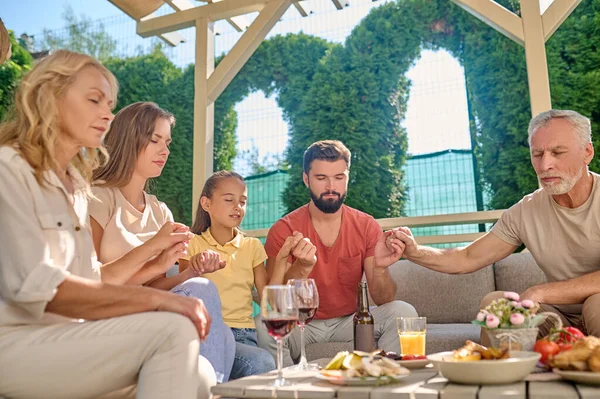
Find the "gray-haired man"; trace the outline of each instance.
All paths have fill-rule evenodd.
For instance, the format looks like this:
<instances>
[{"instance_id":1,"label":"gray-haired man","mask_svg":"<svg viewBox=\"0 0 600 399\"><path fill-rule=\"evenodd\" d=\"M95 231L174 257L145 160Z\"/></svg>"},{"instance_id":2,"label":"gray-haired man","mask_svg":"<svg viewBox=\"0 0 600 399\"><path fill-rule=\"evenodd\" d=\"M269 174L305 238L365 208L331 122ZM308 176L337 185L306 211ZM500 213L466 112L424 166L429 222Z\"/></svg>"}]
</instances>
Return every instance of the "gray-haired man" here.
<instances>
[{"instance_id":1,"label":"gray-haired man","mask_svg":"<svg viewBox=\"0 0 600 399\"><path fill-rule=\"evenodd\" d=\"M467 273L475 271L502 259L515 251L521 244L525 244L546 276L548 283L534 286L521 293L521 298L539 302L544 311L551 311L559 315L565 325L578 327L590 335L600 336L600 175L589 171L588 167L594 155L591 137L591 125L589 119L573 111L551 110L540 114L531 120L528 130L531 160L542 188L528 195L505 212L490 232L466 247L450 249L438 249L417 245L409 229L402 227L395 230L395 238L388 242L390 253L394 242L406 245L403 256L416 263L434 270L446 273ZM499 297L498 293L491 293L483 299L482 307ZM546 333L548 325L543 325L540 332Z\"/></svg>"}]
</instances>

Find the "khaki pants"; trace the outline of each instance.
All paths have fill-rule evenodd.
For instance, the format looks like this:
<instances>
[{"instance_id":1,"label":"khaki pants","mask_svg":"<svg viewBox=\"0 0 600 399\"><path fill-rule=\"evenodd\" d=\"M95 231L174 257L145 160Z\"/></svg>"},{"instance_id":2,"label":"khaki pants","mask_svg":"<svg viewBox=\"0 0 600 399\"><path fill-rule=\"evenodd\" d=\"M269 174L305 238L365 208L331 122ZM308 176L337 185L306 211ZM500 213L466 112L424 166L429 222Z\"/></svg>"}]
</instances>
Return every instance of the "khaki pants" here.
<instances>
[{"instance_id":1,"label":"khaki pants","mask_svg":"<svg viewBox=\"0 0 600 399\"><path fill-rule=\"evenodd\" d=\"M400 316L411 317L416 317L417 313L414 307L406 302L398 301L394 301L370 309L374 319L374 331L376 340L380 349L400 353L399 339L397 331L396 318ZM305 328L305 344L336 341L341 342L353 342L353 315L320 320L313 319ZM300 329L296 328L283 342L283 366L289 366L293 365L292 359L299 360L301 352L300 341ZM255 318L259 346L269 351L276 360L277 348L275 340L269 335L259 315Z\"/></svg>"},{"instance_id":2,"label":"khaki pants","mask_svg":"<svg viewBox=\"0 0 600 399\"><path fill-rule=\"evenodd\" d=\"M56 398L66 399L133 397L148 399L161 398L210 398L210 386L216 384L214 371L206 359L199 357L199 340L194 326L187 318L173 313L163 312L152 312L81 323L68 323L43 326L35 325L8 327L0 327L0 395L9 398L47 399Z\"/></svg>"},{"instance_id":3,"label":"khaki pants","mask_svg":"<svg viewBox=\"0 0 600 399\"><path fill-rule=\"evenodd\" d=\"M540 304L540 309L537 313L546 312L551 312L557 314L560 318L564 326L572 326L578 328L585 334L600 337L600 294L589 296L583 303L581 313L569 313L561 311L556 305ZM482 309L489 305L493 301L503 297L504 291L496 291L486 295L481 302L480 309ZM554 325L554 321L550 319L539 326L539 333L538 338L546 336ZM489 346L490 341L482 328L481 337L481 341L484 346Z\"/></svg>"}]
</instances>

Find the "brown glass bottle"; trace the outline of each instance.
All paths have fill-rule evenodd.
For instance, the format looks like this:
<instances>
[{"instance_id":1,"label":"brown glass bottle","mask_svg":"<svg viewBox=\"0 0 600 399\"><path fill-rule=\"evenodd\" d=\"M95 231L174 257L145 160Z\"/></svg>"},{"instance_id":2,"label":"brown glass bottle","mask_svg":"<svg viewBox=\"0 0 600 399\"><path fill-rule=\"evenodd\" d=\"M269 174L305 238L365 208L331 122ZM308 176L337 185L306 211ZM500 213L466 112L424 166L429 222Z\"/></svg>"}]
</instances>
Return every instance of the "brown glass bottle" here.
<instances>
[{"instance_id":1,"label":"brown glass bottle","mask_svg":"<svg viewBox=\"0 0 600 399\"><path fill-rule=\"evenodd\" d=\"M357 311L354 315L353 319L354 333L354 350L358 350L368 352L375 350L374 329L374 320L372 315L369 310L368 295L367 284L365 280L358 283L358 302Z\"/></svg>"}]
</instances>

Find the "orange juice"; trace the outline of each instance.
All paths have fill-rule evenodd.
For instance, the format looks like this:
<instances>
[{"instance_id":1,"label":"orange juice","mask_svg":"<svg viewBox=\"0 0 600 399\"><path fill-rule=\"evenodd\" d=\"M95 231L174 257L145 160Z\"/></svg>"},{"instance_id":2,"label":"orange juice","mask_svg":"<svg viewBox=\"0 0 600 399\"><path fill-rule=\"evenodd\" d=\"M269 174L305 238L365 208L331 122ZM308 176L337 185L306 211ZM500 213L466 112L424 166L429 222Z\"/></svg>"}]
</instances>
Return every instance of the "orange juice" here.
<instances>
[{"instance_id":1,"label":"orange juice","mask_svg":"<svg viewBox=\"0 0 600 399\"><path fill-rule=\"evenodd\" d=\"M425 331L404 331L399 333L400 345L401 351L401 355L425 355L425 349L426 335Z\"/></svg>"}]
</instances>

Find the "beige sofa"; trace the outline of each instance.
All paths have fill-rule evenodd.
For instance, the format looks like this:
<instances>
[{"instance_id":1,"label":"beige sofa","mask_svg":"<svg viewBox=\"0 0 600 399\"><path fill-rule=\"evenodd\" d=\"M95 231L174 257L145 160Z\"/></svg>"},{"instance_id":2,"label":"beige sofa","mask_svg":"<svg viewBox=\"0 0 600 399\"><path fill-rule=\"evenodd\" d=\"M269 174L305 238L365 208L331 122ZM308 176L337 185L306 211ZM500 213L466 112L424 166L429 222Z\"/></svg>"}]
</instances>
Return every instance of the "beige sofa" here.
<instances>
[{"instance_id":1,"label":"beige sofa","mask_svg":"<svg viewBox=\"0 0 600 399\"><path fill-rule=\"evenodd\" d=\"M474 273L462 275L449 275L432 271L405 260L401 260L390 267L390 272L397 285L396 299L411 303L420 315L428 317L426 348L427 354L455 349L463 345L466 339L479 341L480 327L470 323L478 312L481 299L490 292L499 290L521 292L530 286L545 282L544 275L535 262L530 253L518 253ZM325 344L319 343L308 345L306 349L308 360L331 357L339 351L352 349L352 343L330 342Z\"/></svg>"}]
</instances>

